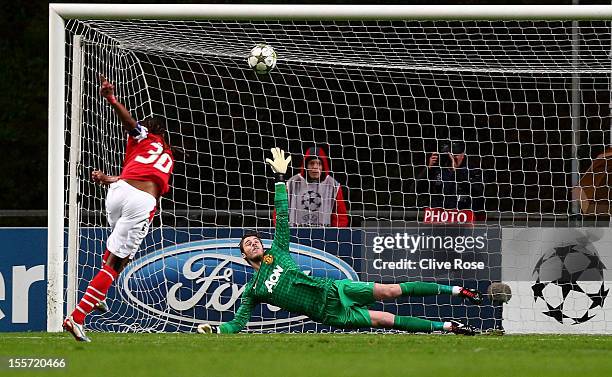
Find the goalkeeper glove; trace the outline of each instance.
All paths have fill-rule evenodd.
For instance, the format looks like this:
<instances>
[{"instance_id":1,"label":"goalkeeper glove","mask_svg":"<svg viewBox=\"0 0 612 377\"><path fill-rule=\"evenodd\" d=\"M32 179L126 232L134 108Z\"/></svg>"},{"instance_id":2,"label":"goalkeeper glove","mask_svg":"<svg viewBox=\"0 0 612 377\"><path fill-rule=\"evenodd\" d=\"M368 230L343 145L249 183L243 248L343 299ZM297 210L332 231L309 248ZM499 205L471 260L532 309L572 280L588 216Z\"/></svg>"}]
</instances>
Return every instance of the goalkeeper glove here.
<instances>
[{"instance_id":1,"label":"goalkeeper glove","mask_svg":"<svg viewBox=\"0 0 612 377\"><path fill-rule=\"evenodd\" d=\"M212 325L208 324L199 324L197 328L197 332L201 334L208 334L215 333L219 333L219 327L217 326Z\"/></svg>"},{"instance_id":2,"label":"goalkeeper glove","mask_svg":"<svg viewBox=\"0 0 612 377\"><path fill-rule=\"evenodd\" d=\"M273 159L271 160L267 158L266 161L271 166L273 171L277 174L277 180L282 181L287 170L288 166L291 161L291 157L289 154L285 160L284 154L286 153L281 149L279 148L272 148L271 150Z\"/></svg>"}]
</instances>

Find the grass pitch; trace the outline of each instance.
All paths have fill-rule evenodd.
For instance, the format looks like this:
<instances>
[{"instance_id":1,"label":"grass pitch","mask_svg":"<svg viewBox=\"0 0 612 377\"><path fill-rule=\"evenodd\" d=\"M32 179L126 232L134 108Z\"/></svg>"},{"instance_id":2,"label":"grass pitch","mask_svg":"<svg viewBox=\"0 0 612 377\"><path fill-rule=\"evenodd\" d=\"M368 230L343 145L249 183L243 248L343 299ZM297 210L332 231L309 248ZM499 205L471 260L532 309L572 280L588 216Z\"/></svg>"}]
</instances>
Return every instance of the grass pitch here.
<instances>
[{"instance_id":1,"label":"grass pitch","mask_svg":"<svg viewBox=\"0 0 612 377\"><path fill-rule=\"evenodd\" d=\"M0 333L0 376L58 375L65 376L162 376L167 377L200 376L215 377L242 376L261 377L380 376L455 376L607 376L612 369L612 336L570 336L542 335L494 337L488 336L466 337L450 335L314 334L244 334L232 335L91 333L92 343L76 343L69 334L27 333ZM66 369L56 370L8 369L8 358L65 358L67 365Z\"/></svg>"}]
</instances>

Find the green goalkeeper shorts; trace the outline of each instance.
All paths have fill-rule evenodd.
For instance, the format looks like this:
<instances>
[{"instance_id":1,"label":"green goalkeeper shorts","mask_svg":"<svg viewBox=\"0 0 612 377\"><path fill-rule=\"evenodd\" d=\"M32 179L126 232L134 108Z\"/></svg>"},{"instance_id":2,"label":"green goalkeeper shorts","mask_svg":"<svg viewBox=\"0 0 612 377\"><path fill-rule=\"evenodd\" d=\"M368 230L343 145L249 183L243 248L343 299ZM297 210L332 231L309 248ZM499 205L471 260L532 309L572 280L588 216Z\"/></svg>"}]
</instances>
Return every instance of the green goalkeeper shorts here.
<instances>
[{"instance_id":1,"label":"green goalkeeper shorts","mask_svg":"<svg viewBox=\"0 0 612 377\"><path fill-rule=\"evenodd\" d=\"M371 318L367 307L375 302L373 289L375 284L371 282L360 282L347 279L342 279L334 282L328 294L324 311L324 318L323 323L329 325L342 328L352 328L371 327Z\"/></svg>"}]
</instances>

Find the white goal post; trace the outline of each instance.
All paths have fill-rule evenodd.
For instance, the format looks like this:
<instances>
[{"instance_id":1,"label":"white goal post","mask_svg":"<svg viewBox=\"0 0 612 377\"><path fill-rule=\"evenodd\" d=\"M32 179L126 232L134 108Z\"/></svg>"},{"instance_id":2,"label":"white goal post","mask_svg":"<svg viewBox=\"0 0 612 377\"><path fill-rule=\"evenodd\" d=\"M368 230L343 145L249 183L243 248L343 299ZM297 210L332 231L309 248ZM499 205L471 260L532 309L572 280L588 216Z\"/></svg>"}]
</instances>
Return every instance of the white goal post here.
<instances>
[{"instance_id":1,"label":"white goal post","mask_svg":"<svg viewBox=\"0 0 612 377\"><path fill-rule=\"evenodd\" d=\"M255 5L233 4L171 4L161 5L139 4L60 4L50 3L49 8L49 87L48 236L48 255L47 332L60 332L63 318L66 297L65 288L66 275L65 260L71 251L67 251L65 240L76 237L74 229L67 231L66 213L75 200L73 189L68 196L66 186L78 186L77 182L65 178L76 170L78 150L70 160L70 170L66 173L66 130L68 105L79 107L78 100L68 100L68 93L78 96L78 62L72 61L73 68L67 67L66 20L73 20L233 20L269 21L284 20L299 21L312 20L365 21L382 21L403 20L418 21L505 20L514 21L535 20L539 21L552 20L557 21L612 20L612 5L548 6L538 5L528 6L442 5L438 6L384 5ZM79 132L71 132L71 148L75 148L80 142ZM71 120L78 131L80 119L77 111L71 111ZM66 81L69 68L74 82L69 89ZM69 44L74 48L79 42ZM74 214L79 213L73 207Z\"/></svg>"}]
</instances>

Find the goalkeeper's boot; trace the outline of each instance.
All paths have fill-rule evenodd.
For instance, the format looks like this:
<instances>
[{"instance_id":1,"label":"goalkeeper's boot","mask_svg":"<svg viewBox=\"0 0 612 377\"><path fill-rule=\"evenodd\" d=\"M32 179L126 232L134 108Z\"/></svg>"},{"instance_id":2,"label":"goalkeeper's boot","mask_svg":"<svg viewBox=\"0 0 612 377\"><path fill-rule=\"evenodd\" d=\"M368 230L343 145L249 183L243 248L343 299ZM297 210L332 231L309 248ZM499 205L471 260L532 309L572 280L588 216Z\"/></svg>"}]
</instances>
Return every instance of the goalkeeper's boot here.
<instances>
[{"instance_id":1,"label":"goalkeeper's boot","mask_svg":"<svg viewBox=\"0 0 612 377\"><path fill-rule=\"evenodd\" d=\"M460 322L453 320L451 320L451 327L450 332L459 335L473 336L477 334L479 332L475 327L471 326L468 324L464 324Z\"/></svg>"},{"instance_id":2,"label":"goalkeeper's boot","mask_svg":"<svg viewBox=\"0 0 612 377\"><path fill-rule=\"evenodd\" d=\"M100 313L105 313L109 311L109 308L105 300L101 300L94 306L94 310L95 310Z\"/></svg>"},{"instance_id":3,"label":"goalkeeper's boot","mask_svg":"<svg viewBox=\"0 0 612 377\"><path fill-rule=\"evenodd\" d=\"M83 325L79 324L75 322L72 316L68 316L64 321L62 327L63 325L64 330L70 332L74 337L77 341L84 342L91 342L91 340L86 336Z\"/></svg>"},{"instance_id":4,"label":"goalkeeper's boot","mask_svg":"<svg viewBox=\"0 0 612 377\"><path fill-rule=\"evenodd\" d=\"M466 299L471 303L477 305L479 305L483 303L483 297L481 293L477 290L473 289L462 288L459 294L459 297L462 297Z\"/></svg>"}]
</instances>

